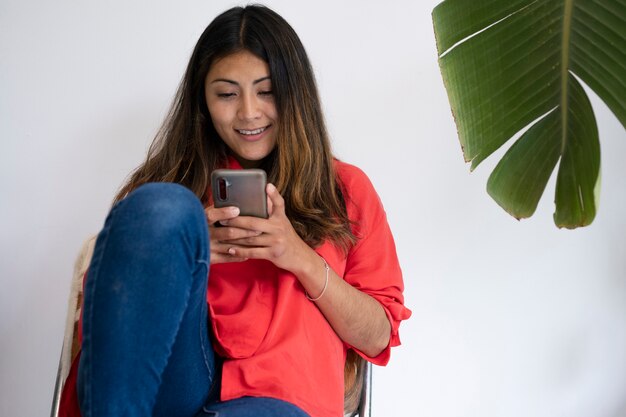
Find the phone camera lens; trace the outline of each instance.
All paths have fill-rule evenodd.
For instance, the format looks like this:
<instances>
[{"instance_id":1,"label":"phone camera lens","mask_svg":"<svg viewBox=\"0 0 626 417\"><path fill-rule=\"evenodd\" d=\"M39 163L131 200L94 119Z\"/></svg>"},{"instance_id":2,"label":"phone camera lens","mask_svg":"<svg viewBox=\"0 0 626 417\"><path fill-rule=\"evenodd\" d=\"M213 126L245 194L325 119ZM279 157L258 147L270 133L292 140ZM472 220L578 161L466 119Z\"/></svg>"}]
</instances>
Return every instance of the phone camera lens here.
<instances>
[{"instance_id":1,"label":"phone camera lens","mask_svg":"<svg viewBox=\"0 0 626 417\"><path fill-rule=\"evenodd\" d=\"M223 178L219 178L218 181L218 195L219 199L223 201L227 200L227 181Z\"/></svg>"}]
</instances>

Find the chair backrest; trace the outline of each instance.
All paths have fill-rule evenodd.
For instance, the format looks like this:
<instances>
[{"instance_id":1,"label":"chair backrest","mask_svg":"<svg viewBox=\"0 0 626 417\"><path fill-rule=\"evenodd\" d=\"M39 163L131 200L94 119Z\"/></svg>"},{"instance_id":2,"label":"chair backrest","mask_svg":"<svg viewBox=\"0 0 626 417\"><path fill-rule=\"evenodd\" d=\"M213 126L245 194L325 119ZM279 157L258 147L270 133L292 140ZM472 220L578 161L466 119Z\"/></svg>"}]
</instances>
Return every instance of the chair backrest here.
<instances>
[{"instance_id":1,"label":"chair backrest","mask_svg":"<svg viewBox=\"0 0 626 417\"><path fill-rule=\"evenodd\" d=\"M57 417L59 409L60 399L64 384L70 370L71 365L79 350L78 331L78 323L81 312L83 289L83 278L87 270L92 257L95 244L96 237L93 236L85 241L75 262L74 267L70 290L64 335L56 379L51 413L51 417Z\"/></svg>"},{"instance_id":2,"label":"chair backrest","mask_svg":"<svg viewBox=\"0 0 626 417\"><path fill-rule=\"evenodd\" d=\"M93 254L96 236L92 236L84 243L74 265L74 271L71 286L63 342L52 401L51 417L58 417L59 407L61 394L72 363L78 353L80 347L78 339L78 324L81 312L83 291L83 278L87 270ZM344 417L371 417L371 364L359 356L353 351L349 349L344 370L345 391L344 396Z\"/></svg>"},{"instance_id":3,"label":"chair backrest","mask_svg":"<svg viewBox=\"0 0 626 417\"><path fill-rule=\"evenodd\" d=\"M366 361L350 349L347 355L344 371L344 383L345 387L344 398L344 417L371 417L371 397L372 367L371 363Z\"/></svg>"}]
</instances>

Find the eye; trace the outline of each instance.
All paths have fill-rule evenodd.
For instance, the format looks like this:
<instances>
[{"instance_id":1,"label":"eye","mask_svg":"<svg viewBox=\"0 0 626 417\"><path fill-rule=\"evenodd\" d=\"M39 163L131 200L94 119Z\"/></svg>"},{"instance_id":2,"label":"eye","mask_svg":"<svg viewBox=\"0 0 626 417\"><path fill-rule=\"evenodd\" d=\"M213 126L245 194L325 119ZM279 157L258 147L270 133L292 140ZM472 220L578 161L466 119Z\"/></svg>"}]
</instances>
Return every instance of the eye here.
<instances>
[{"instance_id":1,"label":"eye","mask_svg":"<svg viewBox=\"0 0 626 417\"><path fill-rule=\"evenodd\" d=\"M233 93L217 93L217 97L225 99L233 97L237 94Z\"/></svg>"},{"instance_id":2,"label":"eye","mask_svg":"<svg viewBox=\"0 0 626 417\"><path fill-rule=\"evenodd\" d=\"M270 96L274 93L270 90L262 90L264 91L259 91L259 93L258 94L262 96Z\"/></svg>"}]
</instances>

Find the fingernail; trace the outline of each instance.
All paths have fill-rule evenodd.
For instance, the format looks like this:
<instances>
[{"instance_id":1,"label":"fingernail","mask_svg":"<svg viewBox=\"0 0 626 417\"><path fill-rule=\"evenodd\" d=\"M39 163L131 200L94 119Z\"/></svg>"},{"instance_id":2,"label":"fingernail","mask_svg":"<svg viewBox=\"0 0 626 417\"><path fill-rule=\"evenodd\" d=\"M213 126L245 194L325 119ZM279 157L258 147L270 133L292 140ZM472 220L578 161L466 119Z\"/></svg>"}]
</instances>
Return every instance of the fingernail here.
<instances>
[{"instance_id":1,"label":"fingernail","mask_svg":"<svg viewBox=\"0 0 626 417\"><path fill-rule=\"evenodd\" d=\"M237 207L232 207L231 210L231 214L235 216L239 215L240 211L241 210Z\"/></svg>"},{"instance_id":2,"label":"fingernail","mask_svg":"<svg viewBox=\"0 0 626 417\"><path fill-rule=\"evenodd\" d=\"M224 225L228 225L228 220L222 220L221 219L220 224Z\"/></svg>"},{"instance_id":3,"label":"fingernail","mask_svg":"<svg viewBox=\"0 0 626 417\"><path fill-rule=\"evenodd\" d=\"M268 187L269 191L273 192L274 190L275 192L276 188L272 183L268 183Z\"/></svg>"},{"instance_id":4,"label":"fingernail","mask_svg":"<svg viewBox=\"0 0 626 417\"><path fill-rule=\"evenodd\" d=\"M236 252L234 248L229 248L228 253L232 255L235 255L235 251Z\"/></svg>"}]
</instances>

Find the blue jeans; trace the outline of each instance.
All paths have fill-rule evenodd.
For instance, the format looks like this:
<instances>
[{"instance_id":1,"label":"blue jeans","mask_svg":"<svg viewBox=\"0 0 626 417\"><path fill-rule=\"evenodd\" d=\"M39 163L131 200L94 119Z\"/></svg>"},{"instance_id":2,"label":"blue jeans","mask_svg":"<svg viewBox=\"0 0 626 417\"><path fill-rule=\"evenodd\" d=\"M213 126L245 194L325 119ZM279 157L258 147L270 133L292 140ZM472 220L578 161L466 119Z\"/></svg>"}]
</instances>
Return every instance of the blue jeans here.
<instances>
[{"instance_id":1,"label":"blue jeans","mask_svg":"<svg viewBox=\"0 0 626 417\"><path fill-rule=\"evenodd\" d=\"M303 411L294 405L277 399L247 397L219 403L220 379L220 359L214 351L210 339L206 298L209 257L208 227L203 207L198 198L183 186L167 183L150 183L138 188L113 207L97 240L85 287L84 297L82 350L78 374L78 396L83 417L115 416L120 417L157 416L161 417L227 416L307 416Z\"/></svg>"}]
</instances>

